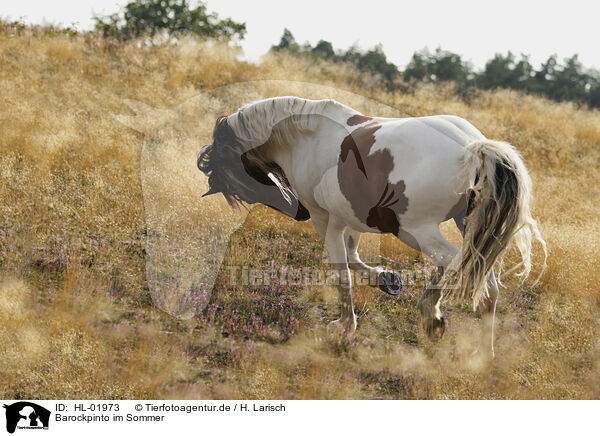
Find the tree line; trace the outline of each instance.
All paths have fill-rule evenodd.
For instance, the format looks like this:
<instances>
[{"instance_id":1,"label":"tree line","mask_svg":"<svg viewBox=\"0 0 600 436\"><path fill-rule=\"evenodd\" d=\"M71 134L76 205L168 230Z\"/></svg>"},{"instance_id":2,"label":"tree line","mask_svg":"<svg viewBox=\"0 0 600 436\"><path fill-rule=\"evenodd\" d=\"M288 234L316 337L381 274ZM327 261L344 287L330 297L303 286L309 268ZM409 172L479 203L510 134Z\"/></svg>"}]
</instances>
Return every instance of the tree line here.
<instances>
[{"instance_id":1,"label":"tree line","mask_svg":"<svg viewBox=\"0 0 600 436\"><path fill-rule=\"evenodd\" d=\"M439 48L432 52L426 49L415 52L403 72L388 60L380 45L365 51L353 46L346 50L334 50L332 42L321 40L313 46L309 43L299 44L289 30L285 29L279 43L271 47L271 51L276 52L286 51L296 56L340 62L350 63L360 70L374 75L388 88L393 89L407 83L412 84L419 82L455 82L460 92L472 87L485 89L508 88L544 96L555 101L572 101L592 107L600 107L600 75L598 71L585 69L576 54L560 63L556 55L552 55L537 70L531 63L528 56L523 54L517 59L513 53L497 54L486 63L483 71L477 71L458 54L443 50Z\"/></svg>"}]
</instances>

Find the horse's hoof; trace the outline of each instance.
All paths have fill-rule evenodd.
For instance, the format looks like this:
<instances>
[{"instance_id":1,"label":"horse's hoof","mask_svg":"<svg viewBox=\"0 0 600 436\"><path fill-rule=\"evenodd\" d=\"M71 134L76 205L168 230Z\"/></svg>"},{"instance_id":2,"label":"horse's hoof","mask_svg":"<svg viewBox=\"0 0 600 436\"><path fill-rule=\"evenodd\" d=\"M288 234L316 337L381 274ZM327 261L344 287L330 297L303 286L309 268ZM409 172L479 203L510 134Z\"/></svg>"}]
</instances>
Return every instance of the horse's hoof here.
<instances>
[{"instance_id":1,"label":"horse's hoof","mask_svg":"<svg viewBox=\"0 0 600 436\"><path fill-rule=\"evenodd\" d=\"M424 329L429 339L433 342L437 342L442 339L446 328L446 322L444 317L439 318L441 319L433 318L424 323Z\"/></svg>"},{"instance_id":2,"label":"horse's hoof","mask_svg":"<svg viewBox=\"0 0 600 436\"><path fill-rule=\"evenodd\" d=\"M402 283L400 275L398 273L391 271L385 271L378 274L378 287L385 292L391 295L398 295L402 290Z\"/></svg>"}]
</instances>

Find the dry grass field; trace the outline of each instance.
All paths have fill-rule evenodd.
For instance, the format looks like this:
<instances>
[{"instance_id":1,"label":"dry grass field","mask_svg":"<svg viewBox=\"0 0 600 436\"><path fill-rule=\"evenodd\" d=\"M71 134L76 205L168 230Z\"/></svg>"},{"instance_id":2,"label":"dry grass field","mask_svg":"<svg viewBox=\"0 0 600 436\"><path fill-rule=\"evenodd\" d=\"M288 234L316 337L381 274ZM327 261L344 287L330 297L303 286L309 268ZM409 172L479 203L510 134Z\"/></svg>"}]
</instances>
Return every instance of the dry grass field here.
<instances>
[{"instance_id":1,"label":"dry grass field","mask_svg":"<svg viewBox=\"0 0 600 436\"><path fill-rule=\"evenodd\" d=\"M10 31L0 32L0 397L20 399L131 399L135 398L288 399L600 399L600 274L597 269L600 250L600 113L507 91L476 91L458 98L451 87L420 86L405 92L387 92L369 77L344 66L280 57L265 57L258 65L241 62L235 49L189 40L177 46L144 47L94 38L22 30L19 36ZM253 207L247 217L226 208L223 198L199 199L207 182L195 167L196 152L209 137L215 117L253 99L292 93L312 98L333 97L374 116L385 108L400 115L456 114L469 120L489 138L509 141L521 151L534 181L534 212L549 248L548 267L537 286L506 276L498 305L496 359L488 364L470 357L478 336L478 321L466 304L445 305L449 327L442 343L430 345L421 331L416 305L424 284L409 284L396 299L364 285L355 289L360 328L351 339L330 335L325 326L338 315L336 290L326 286L228 285L228 265L255 267L322 267L323 247L310 223L297 223L263 206ZM147 273L148 258L158 256L157 247L148 245L152 232L164 225L173 235L182 229L204 228L216 219L241 224L229 240L210 300L204 310L184 320L167 315L153 304ZM361 247L364 259L383 262L399 270L426 270L429 262L391 237L367 237ZM270 79L249 95L234 86L219 94L220 105L205 106L202 94L224 85ZM146 172L144 148L149 135L163 135L158 164ZM128 100L159 109L139 122ZM201 251L183 237L177 243L184 252ZM461 243L455 227L443 227L455 243ZM147 192L162 192L166 198L148 197ZM171 122L179 127L165 132ZM535 258L539 272L541 252Z\"/></svg>"}]
</instances>

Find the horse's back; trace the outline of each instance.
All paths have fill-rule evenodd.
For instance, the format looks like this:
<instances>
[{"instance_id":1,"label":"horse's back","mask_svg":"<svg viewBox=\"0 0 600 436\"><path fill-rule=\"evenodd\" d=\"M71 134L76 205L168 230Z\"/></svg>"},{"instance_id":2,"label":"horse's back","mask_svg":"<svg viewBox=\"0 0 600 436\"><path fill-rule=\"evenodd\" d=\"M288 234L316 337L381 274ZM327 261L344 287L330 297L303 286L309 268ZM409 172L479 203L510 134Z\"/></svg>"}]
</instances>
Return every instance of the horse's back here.
<instances>
[{"instance_id":1,"label":"horse's back","mask_svg":"<svg viewBox=\"0 0 600 436\"><path fill-rule=\"evenodd\" d=\"M387 118L375 119L375 122L381 124L382 129L379 135L382 136L385 134L393 135L393 142L394 146L405 146L413 145L421 147L442 146L446 147L451 146L455 146L462 147L474 141L485 140L485 136L475 127L468 121L460 117L452 115L436 115L432 116L407 118Z\"/></svg>"}]
</instances>

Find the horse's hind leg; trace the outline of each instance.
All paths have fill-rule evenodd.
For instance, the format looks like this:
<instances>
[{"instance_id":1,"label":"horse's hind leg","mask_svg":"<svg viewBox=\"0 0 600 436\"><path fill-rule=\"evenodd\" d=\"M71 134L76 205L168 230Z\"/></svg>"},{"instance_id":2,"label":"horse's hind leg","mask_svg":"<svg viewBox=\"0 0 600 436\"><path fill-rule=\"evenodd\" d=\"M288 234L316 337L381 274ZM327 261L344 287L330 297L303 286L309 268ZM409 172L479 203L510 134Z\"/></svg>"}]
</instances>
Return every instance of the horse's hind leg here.
<instances>
[{"instance_id":1,"label":"horse's hind leg","mask_svg":"<svg viewBox=\"0 0 600 436\"><path fill-rule=\"evenodd\" d=\"M406 243L421 251L432 259L438 270L420 299L418 305L422 317L423 327L426 333L430 339L435 341L441 339L445 330L445 321L440 311L441 289L436 285L439 279L450 262L457 253L458 249L444 238L441 234L437 225L433 225L423 226L414 230L406 230L411 238L400 238Z\"/></svg>"},{"instance_id":2,"label":"horse's hind leg","mask_svg":"<svg viewBox=\"0 0 600 436\"><path fill-rule=\"evenodd\" d=\"M479 310L481 314L481 342L477 352L481 349L490 351L491 357L494 357L494 330L496 306L499 293L498 284L492 267L487 283L488 287L488 298L481 302L479 306ZM465 228L464 225L464 218L467 211L464 211L453 219L464 237Z\"/></svg>"},{"instance_id":3,"label":"horse's hind leg","mask_svg":"<svg viewBox=\"0 0 600 436\"><path fill-rule=\"evenodd\" d=\"M492 358L494 357L494 327L496 306L499 293L498 285L492 268L487 282L488 288L488 297L480 303L479 308L481 315L481 339L480 348L485 352L489 352Z\"/></svg>"}]
</instances>

